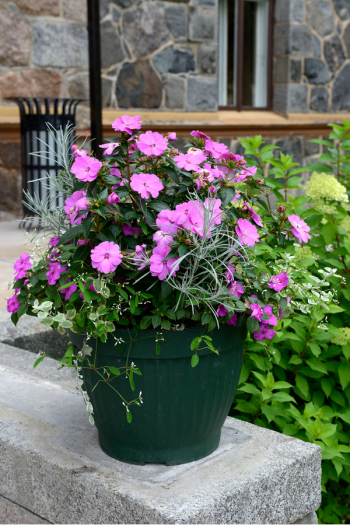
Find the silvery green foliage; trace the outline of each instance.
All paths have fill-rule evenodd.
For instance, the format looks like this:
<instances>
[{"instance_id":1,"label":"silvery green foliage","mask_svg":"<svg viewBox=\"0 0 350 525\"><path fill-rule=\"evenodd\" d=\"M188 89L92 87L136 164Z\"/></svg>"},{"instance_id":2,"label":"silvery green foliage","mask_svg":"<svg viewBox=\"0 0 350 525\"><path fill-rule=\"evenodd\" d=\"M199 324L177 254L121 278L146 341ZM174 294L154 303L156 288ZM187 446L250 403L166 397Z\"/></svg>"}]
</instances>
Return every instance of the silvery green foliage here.
<instances>
[{"instance_id":1,"label":"silvery green foliage","mask_svg":"<svg viewBox=\"0 0 350 525\"><path fill-rule=\"evenodd\" d=\"M62 172L46 173L46 176L40 179L47 196L43 200L36 191L33 196L27 191L23 191L27 201L22 201L32 213L40 218L41 226L59 236L69 229L70 223L66 219L66 214L61 207L53 206L58 194L65 199L71 195L74 187L75 177L70 171L73 159L71 152L71 148L77 137L75 135L75 128L72 124L68 123L64 130L61 128L57 131L50 123L46 123L49 135L56 145L57 151L49 144L39 138L37 139L45 146L44 150L31 153L31 155L48 160L52 162L53 158L55 163L62 167ZM27 217L22 222L32 224L36 217ZM88 144L86 137L82 145Z\"/></svg>"}]
</instances>

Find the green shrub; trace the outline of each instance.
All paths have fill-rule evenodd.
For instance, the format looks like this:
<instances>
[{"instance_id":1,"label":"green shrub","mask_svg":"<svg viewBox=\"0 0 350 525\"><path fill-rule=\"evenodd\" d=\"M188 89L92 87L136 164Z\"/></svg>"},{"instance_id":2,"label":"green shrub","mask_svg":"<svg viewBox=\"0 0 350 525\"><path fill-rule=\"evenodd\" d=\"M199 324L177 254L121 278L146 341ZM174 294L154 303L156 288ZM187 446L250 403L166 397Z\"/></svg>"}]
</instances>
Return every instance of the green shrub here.
<instances>
[{"instance_id":1,"label":"green shrub","mask_svg":"<svg viewBox=\"0 0 350 525\"><path fill-rule=\"evenodd\" d=\"M300 314L291 319L280 319L276 337L271 341L257 342L248 337L245 348L244 361L239 388L230 414L237 418L319 445L322 449L322 483L323 499L318 514L320 523L349 523L350 519L350 291L350 219L348 197L350 186L350 123L344 121L343 126L331 124L330 140L315 140L311 141L324 145L328 151L322 154L318 162L301 168L292 161L292 157L281 154L279 158L274 157L271 150L262 152L263 141L260 136L240 140L245 148L245 154L251 156L250 163L259 167L260 176L268 176L265 182L271 189L267 202L274 196L287 209L286 213L296 213L311 227L312 238L307 245L287 243L286 251L295 257L294 262L305 271L305 279L312 285L308 271L322 273L328 267L336 269L336 275L327 279L337 294L338 303L329 310L316 306L311 316ZM293 196L291 190L303 190L299 174L306 171L315 171L306 186L306 195ZM272 240L267 236L265 250L261 250L261 257L270 257L275 247Z\"/></svg>"}]
</instances>

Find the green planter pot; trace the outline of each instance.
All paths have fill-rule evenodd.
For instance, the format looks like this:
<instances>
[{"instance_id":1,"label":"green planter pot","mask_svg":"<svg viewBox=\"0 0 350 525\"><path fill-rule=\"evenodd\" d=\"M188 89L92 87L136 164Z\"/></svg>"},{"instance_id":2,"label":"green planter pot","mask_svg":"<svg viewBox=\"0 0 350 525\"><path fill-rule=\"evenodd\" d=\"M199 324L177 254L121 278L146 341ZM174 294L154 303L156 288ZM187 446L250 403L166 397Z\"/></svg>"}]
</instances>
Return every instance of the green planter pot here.
<instances>
[{"instance_id":1,"label":"green planter pot","mask_svg":"<svg viewBox=\"0 0 350 525\"><path fill-rule=\"evenodd\" d=\"M131 391L129 382L124 375L113 380L114 387L127 400L135 399L142 390L143 406L131 406L133 418L131 423L127 422L126 411L118 394L105 383L101 383L92 391L99 377L92 369L82 369L84 385L94 409L94 417L101 447L105 453L119 460L135 464L158 463L173 465L195 461L212 453L219 445L221 430L234 398L241 370L246 329L245 324L238 327L223 325L212 333L213 345L219 351L218 355L209 350L199 351L200 360L196 367L191 367L192 352L190 348L192 339L203 334L203 328L193 328L165 333L166 342L161 342L161 353L156 355L156 330L147 330L139 333L138 338L149 336L131 344L128 364L134 363L142 372L142 376L134 375L135 391ZM126 367L128 344L122 354L118 354L118 346L114 346L114 340L111 336L105 344L98 341L96 367L109 366ZM131 340L127 329L117 329L113 335L126 341ZM71 333L72 342L81 350L83 342L83 336Z\"/></svg>"}]
</instances>

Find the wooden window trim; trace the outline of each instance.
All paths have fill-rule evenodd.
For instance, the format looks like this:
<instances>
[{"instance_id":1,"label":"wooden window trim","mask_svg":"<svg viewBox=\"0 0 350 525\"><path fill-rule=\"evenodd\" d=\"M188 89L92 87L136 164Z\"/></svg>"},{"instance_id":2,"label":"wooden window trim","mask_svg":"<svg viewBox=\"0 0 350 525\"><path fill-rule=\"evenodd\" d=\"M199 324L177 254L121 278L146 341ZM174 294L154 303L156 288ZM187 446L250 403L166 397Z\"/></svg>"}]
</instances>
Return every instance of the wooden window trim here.
<instances>
[{"instance_id":1,"label":"wooden window trim","mask_svg":"<svg viewBox=\"0 0 350 525\"><path fill-rule=\"evenodd\" d=\"M218 106L218 110L227 110L244 111L248 110L257 111L271 111L273 104L273 83L272 79L273 69L273 40L274 0L269 0L269 6L268 21L269 25L268 30L268 54L267 77L267 105L263 107L242 106L242 82L243 60L243 41L244 37L243 33L244 21L244 0L238 0L237 42L237 46L240 51L237 55L237 75L236 98L237 103L236 106Z\"/></svg>"}]
</instances>

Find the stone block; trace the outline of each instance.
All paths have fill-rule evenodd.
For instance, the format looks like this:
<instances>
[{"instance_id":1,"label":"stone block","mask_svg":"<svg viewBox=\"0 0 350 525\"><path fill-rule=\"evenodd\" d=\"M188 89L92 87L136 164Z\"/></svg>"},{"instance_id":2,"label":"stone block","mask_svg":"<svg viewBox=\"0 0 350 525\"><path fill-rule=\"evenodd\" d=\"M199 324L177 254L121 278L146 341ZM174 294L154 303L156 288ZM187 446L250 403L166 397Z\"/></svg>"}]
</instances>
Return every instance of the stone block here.
<instances>
[{"instance_id":1,"label":"stone block","mask_svg":"<svg viewBox=\"0 0 350 525\"><path fill-rule=\"evenodd\" d=\"M102 77L101 78L102 98L102 107L108 107L111 105L112 95L112 90L113 82L110 78Z\"/></svg>"},{"instance_id":2,"label":"stone block","mask_svg":"<svg viewBox=\"0 0 350 525\"><path fill-rule=\"evenodd\" d=\"M34 69L29 69L19 72L8 72L0 78L0 91L3 99L7 97L15 96L20 97L34 96L41 97L59 97L61 92L61 75L53 71Z\"/></svg>"},{"instance_id":3,"label":"stone block","mask_svg":"<svg viewBox=\"0 0 350 525\"><path fill-rule=\"evenodd\" d=\"M301 166L303 162L302 142L301 138L296 136L286 139L282 139L276 142L276 145L281 149L274 152L278 156L280 151L285 155L293 155L293 161L299 163Z\"/></svg>"},{"instance_id":4,"label":"stone block","mask_svg":"<svg viewBox=\"0 0 350 525\"><path fill-rule=\"evenodd\" d=\"M216 79L205 78L201 77L190 77L188 80L187 107L187 111L216 111L218 106L217 81Z\"/></svg>"},{"instance_id":5,"label":"stone block","mask_svg":"<svg viewBox=\"0 0 350 525\"><path fill-rule=\"evenodd\" d=\"M85 72L79 72L72 77L68 77L68 92L70 97L77 98L83 98L90 99L89 74Z\"/></svg>"},{"instance_id":6,"label":"stone block","mask_svg":"<svg viewBox=\"0 0 350 525\"><path fill-rule=\"evenodd\" d=\"M102 69L108 68L122 61L125 57L120 38L117 34L114 26L111 21L106 21L100 24L101 52L101 65Z\"/></svg>"},{"instance_id":7,"label":"stone block","mask_svg":"<svg viewBox=\"0 0 350 525\"><path fill-rule=\"evenodd\" d=\"M275 21L278 22L284 22L289 21L289 0L276 0L275 3L275 7L274 11Z\"/></svg>"},{"instance_id":8,"label":"stone block","mask_svg":"<svg viewBox=\"0 0 350 525\"><path fill-rule=\"evenodd\" d=\"M153 57L153 62L157 70L161 73L183 73L195 70L195 58L193 53L191 50L176 48L169 46L161 51Z\"/></svg>"},{"instance_id":9,"label":"stone block","mask_svg":"<svg viewBox=\"0 0 350 525\"><path fill-rule=\"evenodd\" d=\"M16 0L16 5L23 13L36 16L40 15L43 16L59 16L59 0Z\"/></svg>"},{"instance_id":10,"label":"stone block","mask_svg":"<svg viewBox=\"0 0 350 525\"><path fill-rule=\"evenodd\" d=\"M312 43L312 35L307 27L299 24L282 24L275 26L274 39L274 45L275 55L284 55L288 54L303 55L308 55L311 53Z\"/></svg>"},{"instance_id":11,"label":"stone block","mask_svg":"<svg viewBox=\"0 0 350 525\"><path fill-rule=\"evenodd\" d=\"M21 66L29 65L30 60L31 34L31 28L29 24L21 15L0 8L0 65L8 67Z\"/></svg>"},{"instance_id":12,"label":"stone block","mask_svg":"<svg viewBox=\"0 0 350 525\"><path fill-rule=\"evenodd\" d=\"M165 80L164 84L165 92L165 104L167 108L172 109L185 109L185 89L186 87L184 79L177 77L170 77Z\"/></svg>"},{"instance_id":13,"label":"stone block","mask_svg":"<svg viewBox=\"0 0 350 525\"><path fill-rule=\"evenodd\" d=\"M100 19L103 19L109 12L109 0L99 0Z\"/></svg>"},{"instance_id":14,"label":"stone block","mask_svg":"<svg viewBox=\"0 0 350 525\"><path fill-rule=\"evenodd\" d=\"M345 60L345 56L342 44L338 36L339 35L334 35L328 39L324 40L324 55L330 70L334 73L343 64Z\"/></svg>"},{"instance_id":15,"label":"stone block","mask_svg":"<svg viewBox=\"0 0 350 525\"><path fill-rule=\"evenodd\" d=\"M53 67L78 67L84 69L88 69L88 44L87 31L85 27L68 24L46 22L42 21L36 21L33 25L33 47L32 54L34 63L39 66L44 67L50 66Z\"/></svg>"},{"instance_id":16,"label":"stone block","mask_svg":"<svg viewBox=\"0 0 350 525\"><path fill-rule=\"evenodd\" d=\"M8 169L21 170L21 145L20 141L0 141L0 165Z\"/></svg>"},{"instance_id":17,"label":"stone block","mask_svg":"<svg viewBox=\"0 0 350 525\"><path fill-rule=\"evenodd\" d=\"M212 46L204 44L200 44L198 51L198 68L200 73L209 74L215 74L217 70L217 47Z\"/></svg>"},{"instance_id":18,"label":"stone block","mask_svg":"<svg viewBox=\"0 0 350 525\"><path fill-rule=\"evenodd\" d=\"M290 53L300 55L308 55L311 53L312 43L312 34L306 26L302 25L290 24L290 35L289 39Z\"/></svg>"},{"instance_id":19,"label":"stone block","mask_svg":"<svg viewBox=\"0 0 350 525\"><path fill-rule=\"evenodd\" d=\"M320 88L313 88L311 92L310 104L310 108L315 111L327 113L329 108L328 105L329 94L327 89L323 87L318 87Z\"/></svg>"},{"instance_id":20,"label":"stone block","mask_svg":"<svg viewBox=\"0 0 350 525\"><path fill-rule=\"evenodd\" d=\"M321 501L321 448L315 445L228 417L223 428L220 446L213 454L196 462L170 467L160 464L132 465L109 458L99 447L97 429L88 423L88 416L82 398L78 396L71 382L65 383L57 379L64 371L55 371L55 364L50 362L52 373L38 367L29 371L25 356L14 351L11 365L7 364L11 357L10 349L3 348L0 354L0 493L7 499L51 523L294 523L304 519L314 519L314 513Z\"/></svg>"},{"instance_id":21,"label":"stone block","mask_svg":"<svg viewBox=\"0 0 350 525\"><path fill-rule=\"evenodd\" d=\"M276 57L274 65L274 80L275 84L286 84L291 82L294 83L299 83L301 80L301 60L296 58L286 57Z\"/></svg>"},{"instance_id":22,"label":"stone block","mask_svg":"<svg viewBox=\"0 0 350 525\"><path fill-rule=\"evenodd\" d=\"M313 55L316 57L321 57L321 45L320 40L316 35L312 35L312 47Z\"/></svg>"},{"instance_id":23,"label":"stone block","mask_svg":"<svg viewBox=\"0 0 350 525\"><path fill-rule=\"evenodd\" d=\"M335 29L333 12L329 0L314 0L309 4L307 6L307 22L313 29L317 31L319 35L323 37L328 35L332 33Z\"/></svg>"},{"instance_id":24,"label":"stone block","mask_svg":"<svg viewBox=\"0 0 350 525\"><path fill-rule=\"evenodd\" d=\"M175 39L181 39L186 38L187 34L187 30L186 11L185 5L181 4L179 5L166 5L164 10L165 16L166 21L169 29Z\"/></svg>"},{"instance_id":25,"label":"stone block","mask_svg":"<svg viewBox=\"0 0 350 525\"><path fill-rule=\"evenodd\" d=\"M337 111L338 110L350 110L350 92L349 88L350 84L350 64L346 64L345 66L338 75L333 84L332 98L332 102L333 110Z\"/></svg>"},{"instance_id":26,"label":"stone block","mask_svg":"<svg viewBox=\"0 0 350 525\"><path fill-rule=\"evenodd\" d=\"M112 13L111 11L113 21L117 23L118 23L121 17L122 13L117 7L113 5L112 8Z\"/></svg>"},{"instance_id":27,"label":"stone block","mask_svg":"<svg viewBox=\"0 0 350 525\"><path fill-rule=\"evenodd\" d=\"M125 12L123 19L123 34L125 39L131 50L136 57L142 57L155 51L166 44L170 39L169 33L164 19L160 12L154 5L149 3L141 5L134 10Z\"/></svg>"},{"instance_id":28,"label":"stone block","mask_svg":"<svg viewBox=\"0 0 350 525\"><path fill-rule=\"evenodd\" d=\"M333 3L336 11L339 16L342 20L346 20L350 18L350 4L348 0L333 0Z\"/></svg>"},{"instance_id":29,"label":"stone block","mask_svg":"<svg viewBox=\"0 0 350 525\"><path fill-rule=\"evenodd\" d=\"M148 60L142 60L132 63L125 63L122 67L117 80L116 93L119 107L126 108L157 108L161 105L162 99L162 84Z\"/></svg>"},{"instance_id":30,"label":"stone block","mask_svg":"<svg viewBox=\"0 0 350 525\"><path fill-rule=\"evenodd\" d=\"M63 0L63 15L66 19L84 23L88 22L87 21L87 4L86 0L75 0L73 3L72 0Z\"/></svg>"},{"instance_id":31,"label":"stone block","mask_svg":"<svg viewBox=\"0 0 350 525\"><path fill-rule=\"evenodd\" d=\"M41 518L23 508L7 499L0 496L0 519L1 523L12 524L36 524L49 523L48 521Z\"/></svg>"},{"instance_id":32,"label":"stone block","mask_svg":"<svg viewBox=\"0 0 350 525\"><path fill-rule=\"evenodd\" d=\"M191 7L189 13L189 41L199 42L209 40L213 40L215 37L215 30L216 24L217 14L216 10L205 10L198 7Z\"/></svg>"},{"instance_id":33,"label":"stone block","mask_svg":"<svg viewBox=\"0 0 350 525\"><path fill-rule=\"evenodd\" d=\"M305 0L289 0L290 4L289 20L293 21L298 22L303 22L304 16L304 10Z\"/></svg>"},{"instance_id":34,"label":"stone block","mask_svg":"<svg viewBox=\"0 0 350 525\"><path fill-rule=\"evenodd\" d=\"M306 58L305 60L304 73L307 78L309 83L314 84L324 84L330 81L329 71L326 65L322 60L313 58Z\"/></svg>"},{"instance_id":35,"label":"stone block","mask_svg":"<svg viewBox=\"0 0 350 525\"><path fill-rule=\"evenodd\" d=\"M319 144L311 142L307 139L305 137L304 144L304 152L306 157L314 156L319 154L321 153ZM314 88L313 91L316 90L324 89L326 88Z\"/></svg>"},{"instance_id":36,"label":"stone block","mask_svg":"<svg viewBox=\"0 0 350 525\"><path fill-rule=\"evenodd\" d=\"M344 31L343 38L346 48L347 52L347 56L350 57L350 22L346 27Z\"/></svg>"},{"instance_id":37,"label":"stone block","mask_svg":"<svg viewBox=\"0 0 350 525\"><path fill-rule=\"evenodd\" d=\"M293 113L306 112L308 111L307 96L308 90L307 86L302 85L290 84L288 87L288 112Z\"/></svg>"},{"instance_id":38,"label":"stone block","mask_svg":"<svg viewBox=\"0 0 350 525\"><path fill-rule=\"evenodd\" d=\"M278 84L274 86L273 104L273 108L276 113L279 113L285 115L288 113L288 85L278 85Z\"/></svg>"}]
</instances>

